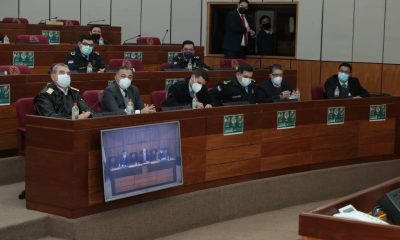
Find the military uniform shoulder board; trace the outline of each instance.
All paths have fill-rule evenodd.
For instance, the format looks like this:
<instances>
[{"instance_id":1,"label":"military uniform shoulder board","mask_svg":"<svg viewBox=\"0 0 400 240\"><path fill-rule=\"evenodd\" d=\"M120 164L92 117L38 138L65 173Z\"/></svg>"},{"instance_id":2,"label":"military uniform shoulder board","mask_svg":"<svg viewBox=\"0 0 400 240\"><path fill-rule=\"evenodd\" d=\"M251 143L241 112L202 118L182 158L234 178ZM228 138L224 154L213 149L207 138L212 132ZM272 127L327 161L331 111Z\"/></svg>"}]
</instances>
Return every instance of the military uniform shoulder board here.
<instances>
[{"instance_id":1,"label":"military uniform shoulder board","mask_svg":"<svg viewBox=\"0 0 400 240\"><path fill-rule=\"evenodd\" d=\"M100 55L100 53L96 51L94 52L96 55Z\"/></svg>"},{"instance_id":2,"label":"military uniform shoulder board","mask_svg":"<svg viewBox=\"0 0 400 240\"><path fill-rule=\"evenodd\" d=\"M46 90L46 94L47 93L51 95L54 91L54 89L53 88L49 88Z\"/></svg>"},{"instance_id":3,"label":"military uniform shoulder board","mask_svg":"<svg viewBox=\"0 0 400 240\"><path fill-rule=\"evenodd\" d=\"M200 59L199 56L195 56L194 59Z\"/></svg>"},{"instance_id":4,"label":"military uniform shoulder board","mask_svg":"<svg viewBox=\"0 0 400 240\"><path fill-rule=\"evenodd\" d=\"M227 81L223 81L223 84L226 85L230 83L232 81L228 80Z\"/></svg>"},{"instance_id":5,"label":"military uniform shoulder board","mask_svg":"<svg viewBox=\"0 0 400 240\"><path fill-rule=\"evenodd\" d=\"M73 56L77 54L75 53L77 52L73 51L69 54Z\"/></svg>"},{"instance_id":6,"label":"military uniform shoulder board","mask_svg":"<svg viewBox=\"0 0 400 240\"><path fill-rule=\"evenodd\" d=\"M72 87L69 88L75 91L80 92L80 90L76 88Z\"/></svg>"}]
</instances>

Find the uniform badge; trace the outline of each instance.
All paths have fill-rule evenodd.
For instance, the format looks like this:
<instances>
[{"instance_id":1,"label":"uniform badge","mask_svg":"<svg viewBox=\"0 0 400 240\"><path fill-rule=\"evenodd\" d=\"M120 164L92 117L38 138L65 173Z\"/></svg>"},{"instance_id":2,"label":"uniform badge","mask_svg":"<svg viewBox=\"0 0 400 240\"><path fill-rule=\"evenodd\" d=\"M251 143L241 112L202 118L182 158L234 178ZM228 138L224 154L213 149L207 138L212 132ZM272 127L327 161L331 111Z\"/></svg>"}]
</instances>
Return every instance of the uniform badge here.
<instances>
[{"instance_id":1,"label":"uniform badge","mask_svg":"<svg viewBox=\"0 0 400 240\"><path fill-rule=\"evenodd\" d=\"M51 95L54 91L54 89L50 88L48 88L46 92Z\"/></svg>"},{"instance_id":2,"label":"uniform badge","mask_svg":"<svg viewBox=\"0 0 400 240\"><path fill-rule=\"evenodd\" d=\"M218 84L217 89L220 93L222 90L220 86Z\"/></svg>"},{"instance_id":3,"label":"uniform badge","mask_svg":"<svg viewBox=\"0 0 400 240\"><path fill-rule=\"evenodd\" d=\"M66 63L70 64L74 64L74 60L70 60Z\"/></svg>"}]
</instances>

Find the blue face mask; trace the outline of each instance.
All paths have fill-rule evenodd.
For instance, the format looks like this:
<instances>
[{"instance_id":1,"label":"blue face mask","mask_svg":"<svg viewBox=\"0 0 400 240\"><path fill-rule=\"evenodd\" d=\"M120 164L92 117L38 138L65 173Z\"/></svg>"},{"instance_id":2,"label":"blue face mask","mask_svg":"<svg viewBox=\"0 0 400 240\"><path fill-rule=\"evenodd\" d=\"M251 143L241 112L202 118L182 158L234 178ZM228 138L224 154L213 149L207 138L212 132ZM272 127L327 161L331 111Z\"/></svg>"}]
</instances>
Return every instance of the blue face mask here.
<instances>
[{"instance_id":1,"label":"blue face mask","mask_svg":"<svg viewBox=\"0 0 400 240\"><path fill-rule=\"evenodd\" d=\"M339 71L338 76L339 81L343 82L347 82L349 77L349 74L341 72L340 73Z\"/></svg>"},{"instance_id":2,"label":"blue face mask","mask_svg":"<svg viewBox=\"0 0 400 240\"><path fill-rule=\"evenodd\" d=\"M194 56L192 52L190 51L185 51L184 50L183 55L186 59L190 59Z\"/></svg>"},{"instance_id":3,"label":"blue face mask","mask_svg":"<svg viewBox=\"0 0 400 240\"><path fill-rule=\"evenodd\" d=\"M82 54L86 55L87 56L88 56L92 53L93 49L93 47L87 45L83 45L81 49Z\"/></svg>"}]
</instances>

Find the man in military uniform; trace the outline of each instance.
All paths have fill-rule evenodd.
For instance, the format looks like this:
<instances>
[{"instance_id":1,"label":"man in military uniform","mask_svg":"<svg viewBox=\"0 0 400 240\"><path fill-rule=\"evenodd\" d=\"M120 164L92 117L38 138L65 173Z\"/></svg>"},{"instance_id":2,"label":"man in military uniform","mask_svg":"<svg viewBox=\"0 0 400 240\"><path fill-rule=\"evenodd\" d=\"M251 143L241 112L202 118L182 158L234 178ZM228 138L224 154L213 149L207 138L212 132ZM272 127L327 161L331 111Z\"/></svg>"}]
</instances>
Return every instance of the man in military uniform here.
<instances>
[{"instance_id":1,"label":"man in military uniform","mask_svg":"<svg viewBox=\"0 0 400 240\"><path fill-rule=\"evenodd\" d=\"M255 80L251 79L253 75L253 67L247 64L243 64L238 67L235 77L231 78L227 81L219 82L217 86L212 89L210 93L211 100L212 106L221 106L225 103L243 102L247 102L252 104L256 102L255 91L256 85Z\"/></svg>"},{"instance_id":2,"label":"man in military uniform","mask_svg":"<svg viewBox=\"0 0 400 240\"><path fill-rule=\"evenodd\" d=\"M67 65L61 63L55 65L51 71L51 75L52 83L48 83L46 87L35 97L34 102L35 107L38 115L43 116L59 118L71 118L73 105L76 103L79 109L79 119L85 119L91 116L93 111L89 108L83 99L81 98L79 90L70 86L71 79L70 76L70 71Z\"/></svg>"},{"instance_id":3,"label":"man in military uniform","mask_svg":"<svg viewBox=\"0 0 400 240\"><path fill-rule=\"evenodd\" d=\"M102 61L100 54L97 52L93 52L94 41L91 35L85 34L87 35L83 35L78 43L78 47L70 53L65 61L71 71L84 72L88 72L88 65L92 67L93 72L105 72L105 67Z\"/></svg>"},{"instance_id":4,"label":"man in military uniform","mask_svg":"<svg viewBox=\"0 0 400 240\"><path fill-rule=\"evenodd\" d=\"M178 55L173 58L172 63L172 68L177 69L184 69L188 67L189 61L192 65L192 68L201 68L210 69L210 67L205 64L199 57L195 55L195 46L193 41L187 40L182 43L182 47L181 51Z\"/></svg>"}]
</instances>

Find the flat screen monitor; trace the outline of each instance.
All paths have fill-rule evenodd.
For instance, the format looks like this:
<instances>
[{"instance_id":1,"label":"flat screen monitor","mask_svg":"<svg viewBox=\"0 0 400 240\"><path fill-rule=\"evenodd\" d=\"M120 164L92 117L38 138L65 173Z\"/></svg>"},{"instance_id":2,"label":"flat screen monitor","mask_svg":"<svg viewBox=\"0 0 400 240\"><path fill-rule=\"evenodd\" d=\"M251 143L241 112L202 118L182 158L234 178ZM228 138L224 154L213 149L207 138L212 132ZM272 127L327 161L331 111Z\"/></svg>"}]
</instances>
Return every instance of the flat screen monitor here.
<instances>
[{"instance_id":1,"label":"flat screen monitor","mask_svg":"<svg viewBox=\"0 0 400 240\"><path fill-rule=\"evenodd\" d=\"M104 194L106 202L178 186L183 184L180 133L180 127L179 122L162 123L113 129L101 130L102 167L103 169Z\"/></svg>"}]
</instances>

